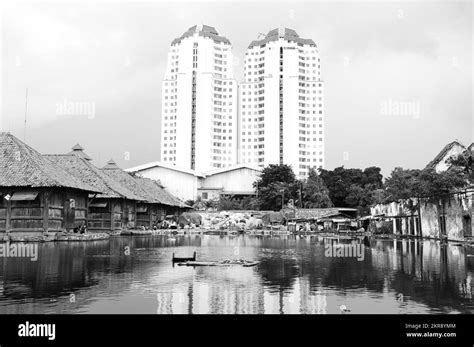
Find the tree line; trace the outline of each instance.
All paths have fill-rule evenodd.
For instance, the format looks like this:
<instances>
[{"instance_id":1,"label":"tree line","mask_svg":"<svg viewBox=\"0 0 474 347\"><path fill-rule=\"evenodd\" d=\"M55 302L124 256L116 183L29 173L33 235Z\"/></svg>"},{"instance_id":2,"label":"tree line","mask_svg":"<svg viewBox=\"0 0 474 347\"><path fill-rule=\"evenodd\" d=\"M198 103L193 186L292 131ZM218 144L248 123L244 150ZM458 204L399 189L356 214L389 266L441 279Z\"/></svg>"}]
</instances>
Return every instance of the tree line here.
<instances>
[{"instance_id":1,"label":"tree line","mask_svg":"<svg viewBox=\"0 0 474 347\"><path fill-rule=\"evenodd\" d=\"M404 169L398 166L391 172L390 176L384 179L380 167L372 166L364 169L337 167L332 170L310 168L306 179L298 180L289 165L270 165L264 168L260 177L254 184L256 195L251 205L263 210L278 210L288 203L291 199L296 207L309 208L344 207L357 208L361 214L369 214L371 206L382 203L387 203L404 199L415 198L426 198L434 200L441 198L458 189L466 188L474 183L473 152L467 151L449 160L450 169L437 173L434 168L416 169Z\"/></svg>"},{"instance_id":2,"label":"tree line","mask_svg":"<svg viewBox=\"0 0 474 347\"><path fill-rule=\"evenodd\" d=\"M433 168L417 169L406 169L399 167L394 168L389 176L384 179L380 167L372 166L365 169L338 167L332 170L310 168L306 179L297 179L291 167L285 164L277 165L269 165L263 169L261 175L253 184L256 193L255 197L247 197L240 199L222 197L217 201L199 202L205 207L215 208L219 210L279 210L292 201L295 207L308 208L346 207L358 209L361 215L370 213L371 206L412 198L426 198L436 201L453 191L474 184L473 154L470 150L448 160L451 167L446 171L437 173Z\"/></svg>"}]
</instances>

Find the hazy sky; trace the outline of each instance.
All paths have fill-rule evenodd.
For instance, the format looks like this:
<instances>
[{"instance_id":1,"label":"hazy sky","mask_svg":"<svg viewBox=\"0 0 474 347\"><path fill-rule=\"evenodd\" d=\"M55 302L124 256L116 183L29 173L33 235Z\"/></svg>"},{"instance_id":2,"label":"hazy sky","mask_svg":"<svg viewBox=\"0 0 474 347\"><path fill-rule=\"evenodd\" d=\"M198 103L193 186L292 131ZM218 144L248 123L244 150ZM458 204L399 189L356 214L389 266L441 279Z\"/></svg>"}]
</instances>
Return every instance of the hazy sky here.
<instances>
[{"instance_id":1,"label":"hazy sky","mask_svg":"<svg viewBox=\"0 0 474 347\"><path fill-rule=\"evenodd\" d=\"M239 81L243 73L243 59L246 46L260 34L281 26L292 28L302 37L313 39L319 47L325 91L326 168L341 166L352 167L381 166L385 175L394 167L423 168L448 142L457 139L466 144L473 142L473 5L469 2L434 3L421 2L381 3L363 2L253 2L176 2L112 2L82 3L62 3L9 5L3 6L2 27L2 77L0 127L23 139L26 87L29 95L28 102L26 142L43 153L66 153L78 141L100 167L112 156L123 169L159 159L161 88L170 43L192 25L201 23L213 26L231 41L236 59L234 66L235 76ZM85 101L91 110L75 109L77 114L70 114L61 106Z\"/></svg>"}]
</instances>

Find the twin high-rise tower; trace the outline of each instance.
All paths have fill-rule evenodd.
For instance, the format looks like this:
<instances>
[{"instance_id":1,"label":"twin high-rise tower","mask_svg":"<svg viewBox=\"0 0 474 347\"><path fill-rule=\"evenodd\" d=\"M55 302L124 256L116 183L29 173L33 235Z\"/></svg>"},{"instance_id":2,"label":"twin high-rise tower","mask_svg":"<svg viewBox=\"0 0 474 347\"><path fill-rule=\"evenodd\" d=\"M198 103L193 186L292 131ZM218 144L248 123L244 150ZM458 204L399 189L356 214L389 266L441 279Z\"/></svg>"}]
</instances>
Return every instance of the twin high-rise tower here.
<instances>
[{"instance_id":1,"label":"twin high-rise tower","mask_svg":"<svg viewBox=\"0 0 474 347\"><path fill-rule=\"evenodd\" d=\"M245 55L244 68L244 79L239 86L233 75L233 58L230 41L218 33L214 27L199 25L190 28L180 37L173 41L168 56L168 64L162 87L162 109L161 158L162 162L203 172L242 163L258 166L283 163L291 165L296 175L300 177L305 177L310 167L324 167L324 141L323 82L321 78L320 59L316 44L310 39L301 39L295 31L287 28L271 30L263 39L251 42Z\"/></svg>"}]
</instances>

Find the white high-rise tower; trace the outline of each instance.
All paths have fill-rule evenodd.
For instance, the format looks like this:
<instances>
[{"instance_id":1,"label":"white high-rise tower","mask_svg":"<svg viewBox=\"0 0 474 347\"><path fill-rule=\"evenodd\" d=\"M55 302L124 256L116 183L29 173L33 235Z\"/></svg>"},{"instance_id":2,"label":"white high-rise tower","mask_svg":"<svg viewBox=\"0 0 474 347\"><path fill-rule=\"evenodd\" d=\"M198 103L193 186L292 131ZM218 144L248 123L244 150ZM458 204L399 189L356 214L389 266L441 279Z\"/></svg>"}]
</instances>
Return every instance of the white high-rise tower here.
<instances>
[{"instance_id":1,"label":"white high-rise tower","mask_svg":"<svg viewBox=\"0 0 474 347\"><path fill-rule=\"evenodd\" d=\"M182 168L205 171L237 164L237 85L233 73L233 57L230 41L226 38L219 35L215 28L204 25L197 25L190 28L180 37L173 40L168 56L168 62L165 77L162 83L162 103L161 160L165 163L172 164Z\"/></svg>"},{"instance_id":2,"label":"white high-rise tower","mask_svg":"<svg viewBox=\"0 0 474 347\"><path fill-rule=\"evenodd\" d=\"M324 167L324 125L323 82L321 78L320 58L317 47L313 40L300 38L293 29L272 29L263 39L251 42L245 56L244 81L240 84L239 93L240 108L239 115L239 162L264 166L281 163L291 165L296 175L302 178L306 176L310 167Z\"/></svg>"}]
</instances>

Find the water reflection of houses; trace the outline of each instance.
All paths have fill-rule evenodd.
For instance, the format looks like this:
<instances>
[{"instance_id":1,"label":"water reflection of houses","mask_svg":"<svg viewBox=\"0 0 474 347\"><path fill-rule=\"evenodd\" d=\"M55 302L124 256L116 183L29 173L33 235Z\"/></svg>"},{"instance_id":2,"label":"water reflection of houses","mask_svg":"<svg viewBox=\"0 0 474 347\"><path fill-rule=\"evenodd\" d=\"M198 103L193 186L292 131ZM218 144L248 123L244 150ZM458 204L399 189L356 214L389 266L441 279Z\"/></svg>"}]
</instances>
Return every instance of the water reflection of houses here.
<instances>
[{"instance_id":1,"label":"water reflection of houses","mask_svg":"<svg viewBox=\"0 0 474 347\"><path fill-rule=\"evenodd\" d=\"M442 245L438 242L433 240L417 240L413 241L403 240L379 240L373 248L371 254L373 266L379 269L393 269L385 277L388 283L386 285L413 301L426 303L430 306L445 306L445 310L449 311L454 308L463 312L462 301L472 299L472 275L474 268L469 259L466 248L461 246L452 244ZM420 285L424 288L423 292L418 291Z\"/></svg>"},{"instance_id":2,"label":"water reflection of houses","mask_svg":"<svg viewBox=\"0 0 474 347\"><path fill-rule=\"evenodd\" d=\"M473 208L474 184L464 189L457 190L436 199L432 197L422 198L415 198L377 205L371 208L372 221L371 229L377 232L407 235L429 238L445 238L451 240L465 240L473 237L472 230L474 229ZM469 151L473 152L473 144L466 148L456 140L447 146L426 166L440 172L450 169L449 159L458 154Z\"/></svg>"},{"instance_id":3,"label":"water reflection of houses","mask_svg":"<svg viewBox=\"0 0 474 347\"><path fill-rule=\"evenodd\" d=\"M88 299L96 298L104 293L111 295L118 295L127 289L135 276L133 275L131 259L123 255L108 256L112 247L107 240L73 244L63 243L45 243L39 244L39 256L37 261L31 261L25 258L5 258L0 260L2 268L1 283L4 289L0 301L0 313L4 314L17 313L44 313L46 309L58 313L71 312L79 309L88 303ZM117 281L117 274L109 271L116 268L124 281ZM75 294L75 300L70 300L71 294ZM109 276L115 276L115 280L111 281ZM8 303L13 301L17 303L13 305ZM54 301L54 307L50 304ZM22 302L23 298L28 300ZM3 304L5 300L7 304Z\"/></svg>"}]
</instances>

